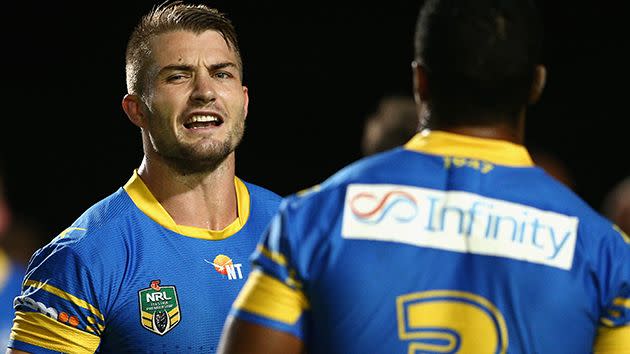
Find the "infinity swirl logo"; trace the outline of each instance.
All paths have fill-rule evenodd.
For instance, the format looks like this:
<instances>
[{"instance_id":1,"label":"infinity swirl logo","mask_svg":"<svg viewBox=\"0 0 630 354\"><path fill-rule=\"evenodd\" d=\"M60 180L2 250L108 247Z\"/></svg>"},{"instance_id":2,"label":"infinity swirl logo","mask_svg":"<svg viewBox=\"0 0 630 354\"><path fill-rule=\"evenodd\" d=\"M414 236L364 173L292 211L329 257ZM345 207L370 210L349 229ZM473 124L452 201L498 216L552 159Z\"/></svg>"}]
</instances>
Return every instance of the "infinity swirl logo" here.
<instances>
[{"instance_id":1,"label":"infinity swirl logo","mask_svg":"<svg viewBox=\"0 0 630 354\"><path fill-rule=\"evenodd\" d=\"M374 194L366 192L360 193L354 196L350 201L350 208L355 217L361 222L369 224L376 224L380 222L389 214L397 221L403 223L407 223L414 219L418 212L418 207L415 198L410 194L403 191L390 191L379 198Z\"/></svg>"}]
</instances>

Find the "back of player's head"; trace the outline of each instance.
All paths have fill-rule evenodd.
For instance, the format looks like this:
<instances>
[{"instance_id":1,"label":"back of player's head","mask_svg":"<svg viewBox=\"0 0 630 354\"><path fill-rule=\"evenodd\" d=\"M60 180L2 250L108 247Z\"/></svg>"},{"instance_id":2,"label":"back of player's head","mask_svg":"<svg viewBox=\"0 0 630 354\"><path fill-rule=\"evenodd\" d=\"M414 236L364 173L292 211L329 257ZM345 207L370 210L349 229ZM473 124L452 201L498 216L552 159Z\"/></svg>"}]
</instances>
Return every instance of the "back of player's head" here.
<instances>
[{"instance_id":1,"label":"back of player's head","mask_svg":"<svg viewBox=\"0 0 630 354\"><path fill-rule=\"evenodd\" d=\"M541 63L542 45L542 21L537 9L531 0L427 0L422 8L417 24L415 43L415 59L424 67L428 83L428 102L431 112L439 114L440 120L459 119L453 124L466 123L492 123L495 118L509 116L514 117L528 103L537 65ZM489 119L489 122L479 122L480 119Z\"/></svg>"},{"instance_id":2,"label":"back of player's head","mask_svg":"<svg viewBox=\"0 0 630 354\"><path fill-rule=\"evenodd\" d=\"M240 71L242 75L242 62L236 32L230 20L222 13L216 9L201 5L185 4L180 1L173 1L164 3L154 8L139 21L128 41L126 53L126 78L128 92L132 94L142 94L145 83L145 75L151 59L150 41L156 36L173 31L184 30L199 34L208 30L217 31L223 36L227 44L236 54Z\"/></svg>"}]
</instances>

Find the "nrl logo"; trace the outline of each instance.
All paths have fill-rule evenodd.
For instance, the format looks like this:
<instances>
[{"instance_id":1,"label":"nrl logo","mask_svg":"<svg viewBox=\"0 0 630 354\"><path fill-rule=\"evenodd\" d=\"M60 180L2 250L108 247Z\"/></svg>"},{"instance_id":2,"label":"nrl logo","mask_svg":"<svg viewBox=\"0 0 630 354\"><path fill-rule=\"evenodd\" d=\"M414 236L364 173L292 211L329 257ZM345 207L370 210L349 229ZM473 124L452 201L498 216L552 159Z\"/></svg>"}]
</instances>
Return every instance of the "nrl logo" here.
<instances>
[{"instance_id":1,"label":"nrl logo","mask_svg":"<svg viewBox=\"0 0 630 354\"><path fill-rule=\"evenodd\" d=\"M159 335L164 335L176 326L180 322L181 318L177 294L175 286L160 286L160 280L152 280L149 288L143 289L138 292L141 322L142 326L150 331Z\"/></svg>"}]
</instances>

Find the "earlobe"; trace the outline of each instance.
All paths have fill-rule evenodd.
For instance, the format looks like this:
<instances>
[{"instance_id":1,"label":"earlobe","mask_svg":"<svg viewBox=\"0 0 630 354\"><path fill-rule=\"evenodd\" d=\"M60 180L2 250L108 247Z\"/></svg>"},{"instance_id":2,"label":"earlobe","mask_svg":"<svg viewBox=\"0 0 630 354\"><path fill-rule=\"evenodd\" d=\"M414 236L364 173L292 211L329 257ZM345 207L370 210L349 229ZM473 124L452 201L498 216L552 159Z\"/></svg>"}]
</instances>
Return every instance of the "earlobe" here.
<instances>
[{"instance_id":1,"label":"earlobe","mask_svg":"<svg viewBox=\"0 0 630 354\"><path fill-rule=\"evenodd\" d=\"M529 104L535 104L539 99L542 94L546 83L546 67L543 65L539 65L535 67L534 77L533 81L529 99Z\"/></svg>"},{"instance_id":2,"label":"earlobe","mask_svg":"<svg viewBox=\"0 0 630 354\"><path fill-rule=\"evenodd\" d=\"M137 95L130 94L126 94L122 101L122 107L128 117L133 124L141 128L145 128L145 124L144 115L142 109L142 103Z\"/></svg>"}]
</instances>

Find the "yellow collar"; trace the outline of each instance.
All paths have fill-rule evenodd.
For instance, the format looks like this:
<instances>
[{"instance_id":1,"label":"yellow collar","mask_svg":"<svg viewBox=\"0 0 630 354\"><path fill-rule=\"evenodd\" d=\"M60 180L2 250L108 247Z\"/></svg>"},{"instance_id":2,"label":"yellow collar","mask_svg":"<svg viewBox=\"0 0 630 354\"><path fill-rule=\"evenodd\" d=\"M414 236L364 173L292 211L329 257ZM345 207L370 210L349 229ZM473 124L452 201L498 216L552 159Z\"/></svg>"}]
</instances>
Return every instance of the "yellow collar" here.
<instances>
[{"instance_id":1,"label":"yellow collar","mask_svg":"<svg viewBox=\"0 0 630 354\"><path fill-rule=\"evenodd\" d=\"M413 137L404 147L409 150L423 153L446 156L473 158L490 162L499 165L503 165L515 167L529 167L534 166L532 159L524 146L501 140L473 137L441 131L434 131L424 130Z\"/></svg>"},{"instance_id":2,"label":"yellow collar","mask_svg":"<svg viewBox=\"0 0 630 354\"><path fill-rule=\"evenodd\" d=\"M239 178L235 177L234 183L237 199L238 217L229 225L221 230L212 230L196 227L182 225L178 225L156 199L138 175L135 169L133 175L124 187L125 190L138 208L153 220L162 226L170 230L186 236L197 238L212 240L220 240L231 236L240 230L245 224L249 216L250 206L250 197L246 186Z\"/></svg>"}]
</instances>

